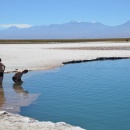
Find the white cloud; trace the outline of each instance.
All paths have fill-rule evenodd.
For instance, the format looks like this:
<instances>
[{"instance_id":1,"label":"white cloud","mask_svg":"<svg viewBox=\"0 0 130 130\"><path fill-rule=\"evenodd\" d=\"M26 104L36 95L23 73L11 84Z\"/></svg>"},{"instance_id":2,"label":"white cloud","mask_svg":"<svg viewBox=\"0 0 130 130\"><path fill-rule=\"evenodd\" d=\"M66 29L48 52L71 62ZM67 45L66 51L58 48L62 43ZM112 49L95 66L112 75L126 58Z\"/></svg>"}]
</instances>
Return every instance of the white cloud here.
<instances>
[{"instance_id":1,"label":"white cloud","mask_svg":"<svg viewBox=\"0 0 130 130\"><path fill-rule=\"evenodd\" d=\"M8 28L14 26L18 28L28 28L32 26L33 25L27 24L0 24L0 28Z\"/></svg>"}]
</instances>

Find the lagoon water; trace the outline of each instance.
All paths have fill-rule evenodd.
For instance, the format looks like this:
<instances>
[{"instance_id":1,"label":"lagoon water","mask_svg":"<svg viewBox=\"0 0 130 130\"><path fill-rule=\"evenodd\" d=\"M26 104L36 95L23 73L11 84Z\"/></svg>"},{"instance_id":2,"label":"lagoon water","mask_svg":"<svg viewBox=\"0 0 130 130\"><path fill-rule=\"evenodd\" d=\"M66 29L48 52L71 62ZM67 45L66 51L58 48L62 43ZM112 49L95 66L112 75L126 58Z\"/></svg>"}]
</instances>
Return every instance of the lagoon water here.
<instances>
[{"instance_id":1,"label":"lagoon water","mask_svg":"<svg viewBox=\"0 0 130 130\"><path fill-rule=\"evenodd\" d=\"M90 130L130 130L130 60L116 60L96 61L84 63L76 64L69 64L62 67L47 71L40 71L30 72L23 76L24 83L20 86L14 85L10 78L14 74L5 74L5 77L3 87L3 99L5 103L3 105L4 109L7 109L7 111L12 111L15 107L15 113L18 113L24 116L28 116L36 119L41 121L64 122ZM12 106L8 106L12 104Z\"/></svg>"}]
</instances>

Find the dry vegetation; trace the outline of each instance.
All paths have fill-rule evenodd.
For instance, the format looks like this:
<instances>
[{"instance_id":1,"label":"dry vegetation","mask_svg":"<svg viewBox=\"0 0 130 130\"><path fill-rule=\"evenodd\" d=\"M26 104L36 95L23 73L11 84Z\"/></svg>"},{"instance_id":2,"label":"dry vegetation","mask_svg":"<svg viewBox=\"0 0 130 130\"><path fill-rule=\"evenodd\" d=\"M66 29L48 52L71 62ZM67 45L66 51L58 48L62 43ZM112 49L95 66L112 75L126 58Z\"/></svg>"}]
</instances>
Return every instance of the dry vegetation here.
<instances>
[{"instance_id":1,"label":"dry vegetation","mask_svg":"<svg viewBox=\"0 0 130 130\"><path fill-rule=\"evenodd\" d=\"M7 39L2 39L0 40L0 44L37 44L52 43L71 43L75 42L73 43L80 42L129 42L130 40L130 38L112 38L108 39L9 39L5 40Z\"/></svg>"}]
</instances>

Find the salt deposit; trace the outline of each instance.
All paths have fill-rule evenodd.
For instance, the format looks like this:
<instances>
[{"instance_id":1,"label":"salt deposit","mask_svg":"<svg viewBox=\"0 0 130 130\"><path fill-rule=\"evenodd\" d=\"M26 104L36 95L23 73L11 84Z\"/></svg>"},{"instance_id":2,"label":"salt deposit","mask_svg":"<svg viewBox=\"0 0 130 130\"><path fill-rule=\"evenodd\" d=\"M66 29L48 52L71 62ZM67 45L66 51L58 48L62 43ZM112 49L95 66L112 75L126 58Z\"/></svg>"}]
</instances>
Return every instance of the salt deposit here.
<instances>
[{"instance_id":1,"label":"salt deposit","mask_svg":"<svg viewBox=\"0 0 130 130\"><path fill-rule=\"evenodd\" d=\"M6 66L6 72L15 71L15 69L22 69L37 70L41 69L42 70L50 69L64 65L61 63L74 60L87 60L94 59L98 57L130 57L130 53L129 49L130 47L130 43L65 43L59 43L57 44L13 44L9 44L3 45L5 44L0 44L0 59L1 57L3 62ZM125 50L88 50L87 51L87 47L100 47L120 47L124 46L129 48ZM82 47L86 48L86 49L79 49ZM64 49L67 48L69 49Z\"/></svg>"}]
</instances>

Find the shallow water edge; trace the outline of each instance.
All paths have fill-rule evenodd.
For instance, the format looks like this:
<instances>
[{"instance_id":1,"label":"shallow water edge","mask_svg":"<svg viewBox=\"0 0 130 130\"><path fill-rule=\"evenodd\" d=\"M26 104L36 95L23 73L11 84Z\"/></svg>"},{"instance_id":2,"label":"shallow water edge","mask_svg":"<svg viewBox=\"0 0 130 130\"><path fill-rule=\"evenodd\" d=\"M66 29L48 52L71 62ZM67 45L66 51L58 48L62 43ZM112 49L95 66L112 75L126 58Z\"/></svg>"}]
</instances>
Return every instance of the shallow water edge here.
<instances>
[{"instance_id":1,"label":"shallow water edge","mask_svg":"<svg viewBox=\"0 0 130 130\"><path fill-rule=\"evenodd\" d=\"M52 70L56 68L61 67L67 64L72 64L79 63L88 62L97 61L110 60L115 60L126 59L130 59L130 57L98 57L94 59L84 60L74 60L70 61L62 62L63 63L56 66L51 67L47 69L42 70L44 69L40 68L42 69L34 68L36 69L27 69L30 71L43 70L43 71L47 70ZM14 70L10 71L5 71L5 73L8 73L17 72L17 70Z\"/></svg>"}]
</instances>

